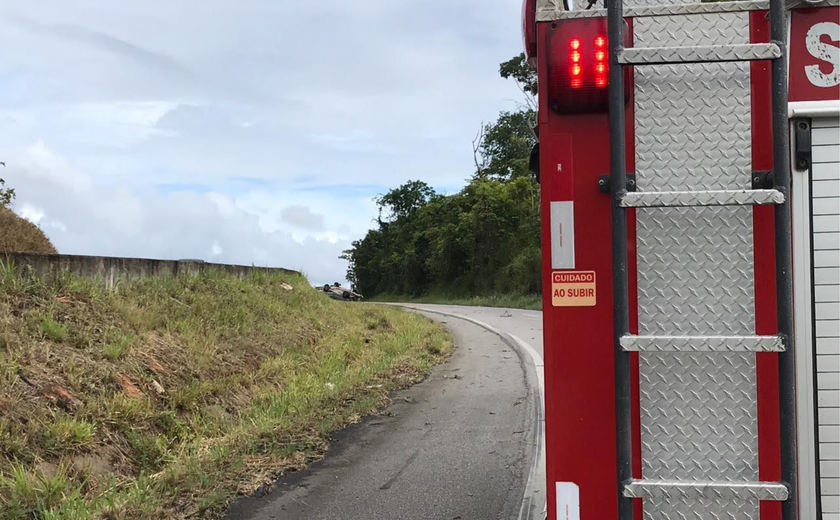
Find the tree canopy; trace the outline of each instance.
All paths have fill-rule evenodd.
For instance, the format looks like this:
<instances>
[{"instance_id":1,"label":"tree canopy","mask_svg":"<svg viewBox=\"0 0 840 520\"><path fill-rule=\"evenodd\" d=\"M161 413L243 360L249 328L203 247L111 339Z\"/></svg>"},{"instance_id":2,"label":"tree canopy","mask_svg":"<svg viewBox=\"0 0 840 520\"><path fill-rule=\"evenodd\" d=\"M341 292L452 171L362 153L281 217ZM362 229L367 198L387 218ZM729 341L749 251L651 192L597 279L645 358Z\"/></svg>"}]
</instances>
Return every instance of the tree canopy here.
<instances>
[{"instance_id":1,"label":"tree canopy","mask_svg":"<svg viewBox=\"0 0 840 520\"><path fill-rule=\"evenodd\" d=\"M501 112L495 122L482 124L473 146L475 170L469 183L456 194L441 195L423 181L412 180L376 198L380 211L377 229L370 230L365 237L355 242L341 257L349 261L348 278L363 295L397 294L414 296L435 292L456 296L496 294L531 294L540 292L541 257L540 249L539 186L527 167L530 151L536 140L532 130L536 120L533 97L537 93L536 76L521 54L500 65L500 76L516 80L527 100L518 110Z\"/></svg>"}]
</instances>

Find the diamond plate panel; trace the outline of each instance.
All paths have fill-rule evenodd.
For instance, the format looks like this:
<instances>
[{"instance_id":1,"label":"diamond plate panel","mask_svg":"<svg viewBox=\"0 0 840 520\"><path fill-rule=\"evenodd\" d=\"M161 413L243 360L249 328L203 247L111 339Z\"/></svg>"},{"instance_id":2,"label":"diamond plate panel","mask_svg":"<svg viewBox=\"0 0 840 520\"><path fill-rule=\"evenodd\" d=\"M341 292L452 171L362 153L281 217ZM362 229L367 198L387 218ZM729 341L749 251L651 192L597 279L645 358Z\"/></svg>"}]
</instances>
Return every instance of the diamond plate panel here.
<instances>
[{"instance_id":1,"label":"diamond plate panel","mask_svg":"<svg viewBox=\"0 0 840 520\"><path fill-rule=\"evenodd\" d=\"M750 335L754 333L752 209L748 207L703 207L637 209L637 237L639 324L639 335L710 336ZM755 366L754 353L677 354L644 352L639 355L642 420L642 477L646 480L670 480L751 482L758 481ZM751 177L749 63L713 63L635 67L636 151L636 178L639 189L646 192L750 189ZM676 17L639 18L634 21L635 48L699 45L748 44L748 19L744 12ZM758 501L753 499L682 497L645 498L645 519L721 519L758 520ZM658 0L628 0L628 7L656 6L675 2Z\"/></svg>"},{"instance_id":2,"label":"diamond plate panel","mask_svg":"<svg viewBox=\"0 0 840 520\"><path fill-rule=\"evenodd\" d=\"M707 208L662 208L637 210L638 283L640 335L672 335L685 336L708 335L751 335L754 331L754 317L751 224L751 207L711 207Z\"/></svg>"},{"instance_id":3,"label":"diamond plate panel","mask_svg":"<svg viewBox=\"0 0 840 520\"><path fill-rule=\"evenodd\" d=\"M744 499L736 500L724 500L708 498L700 499L675 498L649 498L644 500L644 519L649 520L737 520L758 519L758 510L757 501Z\"/></svg>"},{"instance_id":4,"label":"diamond plate panel","mask_svg":"<svg viewBox=\"0 0 840 520\"><path fill-rule=\"evenodd\" d=\"M744 367L754 367L754 354L702 355L647 354L641 356L641 369L640 386L642 397L642 447L647 456L643 456L643 479L648 480L695 480L736 482L757 480L756 422L754 374Z\"/></svg>"},{"instance_id":5,"label":"diamond plate panel","mask_svg":"<svg viewBox=\"0 0 840 520\"><path fill-rule=\"evenodd\" d=\"M713 63L639 67L635 69L636 99L636 174L639 189L645 191L727 190L751 189L749 63ZM704 44L730 44L747 43L748 28L746 14L731 14L649 18L634 21L634 39L636 48L671 46L689 43Z\"/></svg>"}]
</instances>

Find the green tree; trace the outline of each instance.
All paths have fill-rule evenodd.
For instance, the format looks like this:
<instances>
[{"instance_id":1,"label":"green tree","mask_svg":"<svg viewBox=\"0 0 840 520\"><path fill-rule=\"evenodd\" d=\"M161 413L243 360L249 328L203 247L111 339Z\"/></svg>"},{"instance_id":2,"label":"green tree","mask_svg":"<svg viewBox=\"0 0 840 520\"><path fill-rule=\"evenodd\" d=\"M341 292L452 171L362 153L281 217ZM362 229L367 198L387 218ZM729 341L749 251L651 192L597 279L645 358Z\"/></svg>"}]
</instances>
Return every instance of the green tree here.
<instances>
[{"instance_id":1,"label":"green tree","mask_svg":"<svg viewBox=\"0 0 840 520\"><path fill-rule=\"evenodd\" d=\"M382 211L386 210L392 220L399 220L410 216L435 196L435 191L423 181L410 181L397 188L390 191L384 195L379 196L376 201L380 208L380 221Z\"/></svg>"},{"instance_id":2,"label":"green tree","mask_svg":"<svg viewBox=\"0 0 840 520\"><path fill-rule=\"evenodd\" d=\"M504 79L513 78L519 87L530 101L538 94L538 87L537 70L528 65L524 52L500 64L500 74Z\"/></svg>"},{"instance_id":3,"label":"green tree","mask_svg":"<svg viewBox=\"0 0 840 520\"><path fill-rule=\"evenodd\" d=\"M473 150L476 178L491 178L501 180L510 180L522 176L532 175L528 170L528 161L530 152L537 140L533 130L537 120L536 107L536 96L538 92L537 71L528 65L523 52L507 61L500 64L499 74L506 79L513 79L524 95L525 103L515 111L503 111L495 122L482 125L473 143Z\"/></svg>"},{"instance_id":4,"label":"green tree","mask_svg":"<svg viewBox=\"0 0 840 520\"><path fill-rule=\"evenodd\" d=\"M502 112L496 122L483 125L482 129L474 144L474 158L476 169L474 176L478 178L490 178L500 180L509 180L524 176L533 175L528 169L528 162L531 149L537 141L532 128L536 119L536 113L528 109L514 112Z\"/></svg>"}]
</instances>

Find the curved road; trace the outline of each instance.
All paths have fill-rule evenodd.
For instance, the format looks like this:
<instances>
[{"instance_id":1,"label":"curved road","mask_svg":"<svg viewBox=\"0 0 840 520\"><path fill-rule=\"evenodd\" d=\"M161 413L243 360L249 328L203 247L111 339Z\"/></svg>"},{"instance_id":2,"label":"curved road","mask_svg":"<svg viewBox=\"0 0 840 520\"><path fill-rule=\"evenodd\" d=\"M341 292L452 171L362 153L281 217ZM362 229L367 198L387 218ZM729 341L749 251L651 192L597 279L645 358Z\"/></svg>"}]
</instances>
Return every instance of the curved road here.
<instances>
[{"instance_id":1,"label":"curved road","mask_svg":"<svg viewBox=\"0 0 840 520\"><path fill-rule=\"evenodd\" d=\"M532 311L429 305L410 305L446 325L455 337L456 349L450 361L434 370L426 381L394 395L394 404L381 414L369 418L335 435L326 458L302 472L282 477L272 493L263 499L249 498L238 502L229 510L229 520L483 520L536 519L543 506L530 503L542 501L539 458L540 425L536 421L540 401L539 378L532 359L542 354L541 313Z\"/></svg>"}]
</instances>

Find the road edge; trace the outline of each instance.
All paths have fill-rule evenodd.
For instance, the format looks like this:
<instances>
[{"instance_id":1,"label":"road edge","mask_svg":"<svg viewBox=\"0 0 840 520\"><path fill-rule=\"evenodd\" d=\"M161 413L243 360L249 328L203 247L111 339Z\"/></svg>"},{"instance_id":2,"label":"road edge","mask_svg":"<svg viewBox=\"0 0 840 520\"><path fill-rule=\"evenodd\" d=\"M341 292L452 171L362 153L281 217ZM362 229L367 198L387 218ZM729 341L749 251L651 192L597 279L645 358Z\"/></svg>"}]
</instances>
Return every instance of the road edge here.
<instances>
[{"instance_id":1,"label":"road edge","mask_svg":"<svg viewBox=\"0 0 840 520\"><path fill-rule=\"evenodd\" d=\"M511 334L502 331L484 322L471 317L447 311L425 308L403 303L388 303L388 304L417 312L434 314L463 320L483 328L496 335L516 353L525 369L527 387L532 390L531 401L534 410L531 437L534 449L530 457L531 462L518 520L544 520L547 516L547 499L544 436L545 438L544 375L544 362L539 353L525 341ZM535 387L537 392L532 392Z\"/></svg>"}]
</instances>

